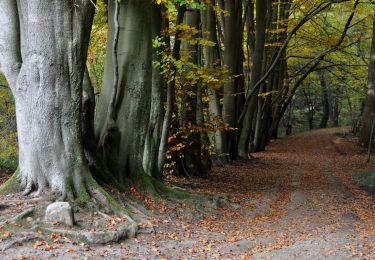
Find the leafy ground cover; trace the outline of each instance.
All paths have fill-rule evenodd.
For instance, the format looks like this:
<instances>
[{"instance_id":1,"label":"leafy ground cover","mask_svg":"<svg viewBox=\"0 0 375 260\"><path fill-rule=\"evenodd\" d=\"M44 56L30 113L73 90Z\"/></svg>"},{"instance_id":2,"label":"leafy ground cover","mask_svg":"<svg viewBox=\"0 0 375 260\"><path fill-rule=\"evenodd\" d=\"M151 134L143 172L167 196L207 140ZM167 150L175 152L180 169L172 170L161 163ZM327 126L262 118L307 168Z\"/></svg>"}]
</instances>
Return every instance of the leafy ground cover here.
<instances>
[{"instance_id":1,"label":"leafy ground cover","mask_svg":"<svg viewBox=\"0 0 375 260\"><path fill-rule=\"evenodd\" d=\"M353 176L357 173L369 180L375 168L375 162L365 163L366 155L355 142L343 137L341 133L346 129L336 128L305 133L274 141L264 152L254 154L258 159L254 162L237 162L227 167L218 167L205 179L167 177L167 183L173 186L178 186L195 193L208 193L222 197L217 204L207 208L202 207L198 208L186 203L169 202L136 194L144 203L145 209L156 232L150 233L141 227L141 233L135 238L108 245L93 245L73 240L67 236L51 233L48 237L33 236L27 237L23 232L17 232L16 228L22 229L22 223L12 227L6 226L0 229L0 258L17 258L22 259L48 257L66 258L103 257L117 259L265 259L375 259L375 207L372 195L362 188ZM34 200L18 201L14 198L2 197L0 203L7 207L0 208L0 220L7 214L13 215L38 202ZM114 219L108 222L110 226L121 225L121 221Z\"/></svg>"}]
</instances>

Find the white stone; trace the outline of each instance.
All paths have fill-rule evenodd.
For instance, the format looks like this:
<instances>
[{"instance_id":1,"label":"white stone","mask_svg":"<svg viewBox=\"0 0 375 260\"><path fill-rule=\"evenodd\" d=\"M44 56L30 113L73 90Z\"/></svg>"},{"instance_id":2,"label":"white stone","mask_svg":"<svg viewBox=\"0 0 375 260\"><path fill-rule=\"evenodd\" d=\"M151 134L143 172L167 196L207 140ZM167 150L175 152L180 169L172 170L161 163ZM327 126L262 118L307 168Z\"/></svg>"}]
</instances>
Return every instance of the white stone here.
<instances>
[{"instance_id":1,"label":"white stone","mask_svg":"<svg viewBox=\"0 0 375 260\"><path fill-rule=\"evenodd\" d=\"M53 223L53 222L57 221L61 223L65 224L69 226L73 226L74 224L74 219L73 210L71 206L68 202L56 202L49 205L48 206L45 213L45 222Z\"/></svg>"}]
</instances>

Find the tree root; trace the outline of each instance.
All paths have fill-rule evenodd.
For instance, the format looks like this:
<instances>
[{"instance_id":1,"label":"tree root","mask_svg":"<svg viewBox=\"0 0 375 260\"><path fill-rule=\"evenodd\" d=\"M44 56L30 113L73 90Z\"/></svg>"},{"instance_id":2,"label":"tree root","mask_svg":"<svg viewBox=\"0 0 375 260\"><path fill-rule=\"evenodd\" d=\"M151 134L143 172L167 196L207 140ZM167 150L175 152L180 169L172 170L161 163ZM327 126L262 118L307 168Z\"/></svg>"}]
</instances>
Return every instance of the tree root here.
<instances>
[{"instance_id":1,"label":"tree root","mask_svg":"<svg viewBox=\"0 0 375 260\"><path fill-rule=\"evenodd\" d=\"M31 208L29 209L28 209L21 213L13 217L10 221L12 222L16 222L28 216L29 216L35 212L35 208Z\"/></svg>"},{"instance_id":2,"label":"tree root","mask_svg":"<svg viewBox=\"0 0 375 260\"><path fill-rule=\"evenodd\" d=\"M103 231L99 232L81 231L61 229L56 229L38 226L33 227L37 231L39 230L52 233L57 233L68 236L71 236L75 238L85 240L89 243L94 244L105 244L115 242L117 242L122 239L135 237L138 231L138 225L134 222L128 226L120 229L116 231Z\"/></svg>"},{"instance_id":3,"label":"tree root","mask_svg":"<svg viewBox=\"0 0 375 260\"><path fill-rule=\"evenodd\" d=\"M28 209L17 215L16 215L10 219L2 222L0 222L0 227L4 226L5 225L10 223L14 223L28 216L29 216L35 212L35 208L32 208Z\"/></svg>"},{"instance_id":4,"label":"tree root","mask_svg":"<svg viewBox=\"0 0 375 260\"><path fill-rule=\"evenodd\" d=\"M29 242L36 239L44 239L43 237L36 233L32 233L28 232L29 233L22 234L22 238L16 239L12 241L5 244L0 250L1 251L3 252L19 244L26 243L24 242Z\"/></svg>"}]
</instances>

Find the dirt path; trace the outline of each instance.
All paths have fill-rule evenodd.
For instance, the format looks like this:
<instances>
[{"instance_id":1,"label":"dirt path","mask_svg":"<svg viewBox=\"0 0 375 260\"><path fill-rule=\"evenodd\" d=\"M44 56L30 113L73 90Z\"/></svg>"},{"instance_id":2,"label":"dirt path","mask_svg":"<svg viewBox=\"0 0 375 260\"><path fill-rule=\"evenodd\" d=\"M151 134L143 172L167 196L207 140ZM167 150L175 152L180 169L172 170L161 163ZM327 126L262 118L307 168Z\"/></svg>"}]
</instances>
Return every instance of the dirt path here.
<instances>
[{"instance_id":1,"label":"dirt path","mask_svg":"<svg viewBox=\"0 0 375 260\"><path fill-rule=\"evenodd\" d=\"M358 153L359 149L356 145L334 135L339 129L330 129L306 133L273 142L265 152L255 154L259 159L257 163L241 162L229 167L217 168L207 180L169 178L168 182L196 192L208 192L214 194L228 196L227 202L218 210L207 210L205 215L184 205L158 203L156 207L148 209L155 212L153 219L156 229L156 234L141 234L135 239L127 240L120 244L101 246L90 246L74 243L59 245L46 251L44 246L35 246L35 241L0 252L0 258L4 259L19 256L55 257L59 258L90 257L121 259L266 259L375 259L375 207L371 197L357 187L349 178L351 173L374 169L375 164L364 164L364 156Z\"/></svg>"}]
</instances>

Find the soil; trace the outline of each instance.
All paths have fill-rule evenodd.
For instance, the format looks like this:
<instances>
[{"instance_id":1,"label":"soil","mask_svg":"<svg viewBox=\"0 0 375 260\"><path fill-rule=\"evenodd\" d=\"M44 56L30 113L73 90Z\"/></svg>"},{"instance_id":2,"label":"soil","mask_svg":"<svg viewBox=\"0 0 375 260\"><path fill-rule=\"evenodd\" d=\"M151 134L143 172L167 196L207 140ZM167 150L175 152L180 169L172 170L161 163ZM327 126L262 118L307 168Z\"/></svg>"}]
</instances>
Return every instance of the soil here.
<instances>
[{"instance_id":1,"label":"soil","mask_svg":"<svg viewBox=\"0 0 375 260\"><path fill-rule=\"evenodd\" d=\"M53 233L47 236L16 232L15 227L0 229L0 259L52 258L63 259L99 258L112 259L358 259L375 259L375 206L372 196L358 186L350 175L375 169L375 162L366 163L366 155L355 142L342 136L346 129L338 128L309 132L274 141L267 147L266 151L254 154L257 160L238 162L226 167L218 167L205 179L184 178L168 176L166 182L172 186L178 186L194 193L208 193L221 197L217 204L206 207L196 207L189 203L180 203L164 201L159 199L139 196L143 201L146 212L155 229L153 234L145 227L137 237L106 245L92 245L61 235ZM10 203L4 200L15 201L17 197L2 197L0 201L0 221L7 215L14 215L28 207L41 202L29 200ZM115 221L113 225L122 225Z\"/></svg>"}]
</instances>

